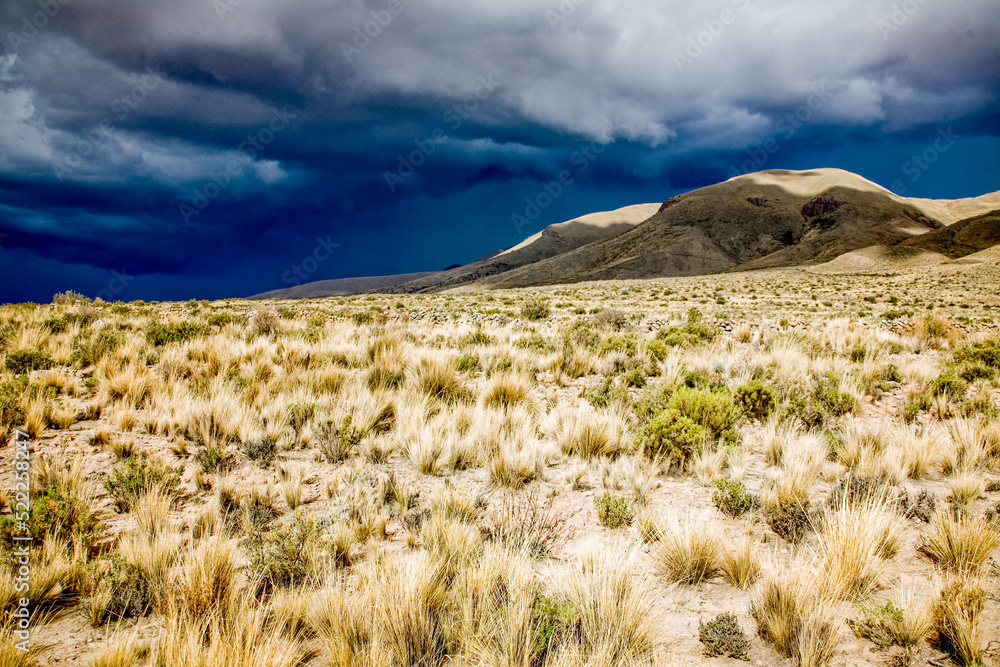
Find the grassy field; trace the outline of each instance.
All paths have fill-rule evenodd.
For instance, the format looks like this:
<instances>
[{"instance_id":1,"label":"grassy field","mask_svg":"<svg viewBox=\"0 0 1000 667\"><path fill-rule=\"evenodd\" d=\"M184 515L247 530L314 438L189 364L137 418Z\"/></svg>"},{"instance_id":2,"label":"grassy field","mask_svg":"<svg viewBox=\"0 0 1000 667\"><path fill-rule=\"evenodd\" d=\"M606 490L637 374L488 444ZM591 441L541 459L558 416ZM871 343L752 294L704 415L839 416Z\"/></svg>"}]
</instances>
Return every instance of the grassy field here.
<instances>
[{"instance_id":1,"label":"grassy field","mask_svg":"<svg viewBox=\"0 0 1000 667\"><path fill-rule=\"evenodd\" d=\"M952 267L859 276L790 270L483 293L339 298L286 302L90 303L65 293L48 305L0 305L0 509L0 546L6 566L0 574L0 665L332 665L608 666L613 665L887 665L1000 665L1000 335L995 276ZM31 512L26 526L17 519L15 428L30 435ZM33 634L28 654L15 649L19 598L27 596ZM19 588L18 536L31 535L29 591Z\"/></svg>"}]
</instances>

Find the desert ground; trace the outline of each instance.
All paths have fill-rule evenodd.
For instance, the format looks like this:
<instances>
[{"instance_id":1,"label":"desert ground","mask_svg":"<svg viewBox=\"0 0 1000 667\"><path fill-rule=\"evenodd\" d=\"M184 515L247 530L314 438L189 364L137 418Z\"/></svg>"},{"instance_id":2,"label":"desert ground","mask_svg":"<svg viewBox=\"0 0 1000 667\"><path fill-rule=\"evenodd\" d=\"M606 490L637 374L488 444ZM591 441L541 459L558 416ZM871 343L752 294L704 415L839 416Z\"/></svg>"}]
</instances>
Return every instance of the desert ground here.
<instances>
[{"instance_id":1,"label":"desert ground","mask_svg":"<svg viewBox=\"0 0 1000 667\"><path fill-rule=\"evenodd\" d=\"M376 295L306 300L96 304L67 292L46 305L0 305L0 487L3 491L0 665L326 666L895 665L1000 665L1000 303L997 261L957 261L915 266L866 257L825 267L432 295ZM30 516L20 518L15 483L29 460ZM20 588L17 539L31 536L28 593ZM22 596L31 615L30 651L15 648ZM14 430L26 432L30 458L18 455Z\"/></svg>"}]
</instances>

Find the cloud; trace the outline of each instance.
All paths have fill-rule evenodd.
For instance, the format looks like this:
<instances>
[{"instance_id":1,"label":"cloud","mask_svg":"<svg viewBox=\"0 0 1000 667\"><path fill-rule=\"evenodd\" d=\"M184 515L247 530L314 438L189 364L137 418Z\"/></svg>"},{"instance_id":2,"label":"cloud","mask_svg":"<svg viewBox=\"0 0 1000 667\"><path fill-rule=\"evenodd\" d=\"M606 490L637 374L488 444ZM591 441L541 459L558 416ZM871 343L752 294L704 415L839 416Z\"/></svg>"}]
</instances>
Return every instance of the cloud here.
<instances>
[{"instance_id":1,"label":"cloud","mask_svg":"<svg viewBox=\"0 0 1000 667\"><path fill-rule=\"evenodd\" d=\"M886 0L711 0L695 4L678 0L509 0L353 0L349 2L241 0L91 0L83 4L54 0L55 15L29 30L40 6L37 0L10 0L0 13L0 191L6 197L0 220L8 245L99 265L129 254L164 271L208 270L214 257L205 244L187 248L192 230L227 243L225 256L266 254L326 227L355 234L356 218L378 227L415 196L443 202L467 191L491 188L495 197L508 196L513 183L530 190L567 167L579 147L594 141L609 148L590 169L577 175L580 188L613 189L644 188L659 200L665 187L704 183L740 154L792 128L796 141L848 140L893 147L896 136L934 132L940 124L960 122L986 136L998 111L1000 6L993 0L890 2ZM110 229L123 231L105 250L89 245L90 260L62 247ZM416 150L422 164L395 189L386 182ZM276 245L267 230L279 224L289 240ZM196 200L207 205L185 218L182 207ZM150 226L179 231L150 237Z\"/></svg>"}]
</instances>

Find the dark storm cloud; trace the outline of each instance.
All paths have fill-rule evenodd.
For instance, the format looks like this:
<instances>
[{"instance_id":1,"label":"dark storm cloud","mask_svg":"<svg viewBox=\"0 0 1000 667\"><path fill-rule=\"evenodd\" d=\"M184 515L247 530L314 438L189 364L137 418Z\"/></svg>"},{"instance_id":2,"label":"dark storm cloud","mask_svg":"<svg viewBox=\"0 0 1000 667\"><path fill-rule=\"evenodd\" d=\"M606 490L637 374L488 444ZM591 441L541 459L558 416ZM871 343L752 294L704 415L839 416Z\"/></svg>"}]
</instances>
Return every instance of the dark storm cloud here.
<instances>
[{"instance_id":1,"label":"dark storm cloud","mask_svg":"<svg viewBox=\"0 0 1000 667\"><path fill-rule=\"evenodd\" d=\"M13 0L0 9L0 150L0 252L22 251L75 266L112 267L127 259L149 275L200 275L220 289L247 263L270 268L246 279L247 292L279 285L282 268L315 245L317 234L335 234L346 256L325 267L326 276L423 268L418 252L469 258L493 249L460 247L461 229L478 226L480 242L509 245L525 234L508 223L523 201L560 173L569 171L574 184L536 223L540 226L597 207L663 199L674 192L727 178L765 145L780 144L765 166L809 166L809 155L828 155L844 142L871 152L871 170L891 181L910 147L949 123L962 125L962 139L986 150L996 133L1000 71L1000 7L993 0L808 1L714 0L710 2L578 0L553 1L353 0L347 2L239 0L122 1ZM372 238L401 232L436 240L387 254ZM600 147L600 159L579 159L588 146ZM996 176L996 161L983 167Z\"/></svg>"}]
</instances>

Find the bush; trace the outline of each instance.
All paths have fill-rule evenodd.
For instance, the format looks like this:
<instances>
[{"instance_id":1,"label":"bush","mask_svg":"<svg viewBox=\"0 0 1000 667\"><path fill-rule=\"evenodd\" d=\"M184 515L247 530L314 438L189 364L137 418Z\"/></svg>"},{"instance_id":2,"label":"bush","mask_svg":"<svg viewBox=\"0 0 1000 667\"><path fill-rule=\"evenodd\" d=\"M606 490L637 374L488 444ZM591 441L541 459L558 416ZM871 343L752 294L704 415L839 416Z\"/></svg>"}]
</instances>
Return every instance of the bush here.
<instances>
[{"instance_id":1,"label":"bush","mask_svg":"<svg viewBox=\"0 0 1000 667\"><path fill-rule=\"evenodd\" d=\"M459 372L476 372L482 367L477 357L471 356L463 356L456 360L456 370Z\"/></svg>"},{"instance_id":2,"label":"bush","mask_svg":"<svg viewBox=\"0 0 1000 667\"><path fill-rule=\"evenodd\" d=\"M628 406L631 402L631 398L624 384L615 382L614 376L609 376L602 382L594 386L586 392L585 397L592 406L599 409L606 408L615 403L620 403Z\"/></svg>"},{"instance_id":3,"label":"bush","mask_svg":"<svg viewBox=\"0 0 1000 667\"><path fill-rule=\"evenodd\" d=\"M795 543L799 542L812 527L810 516L807 508L795 501L784 503L767 511L766 516L768 523L777 534L788 542Z\"/></svg>"},{"instance_id":4,"label":"bush","mask_svg":"<svg viewBox=\"0 0 1000 667\"><path fill-rule=\"evenodd\" d=\"M270 467L277 453L277 440L270 436L266 435L258 439L249 441L243 444L243 451L247 458L255 462L262 468Z\"/></svg>"},{"instance_id":5,"label":"bush","mask_svg":"<svg viewBox=\"0 0 1000 667\"><path fill-rule=\"evenodd\" d=\"M468 346L481 345L491 345L495 340L489 335L481 330L475 330L477 331L470 332L461 337L458 341L458 347L463 348Z\"/></svg>"},{"instance_id":6,"label":"bush","mask_svg":"<svg viewBox=\"0 0 1000 667\"><path fill-rule=\"evenodd\" d=\"M723 656L748 661L749 657L750 642L746 635L740 627L737 619L734 614L727 612L718 616L708 623L699 622L699 637L704 646L705 655L709 657Z\"/></svg>"},{"instance_id":7,"label":"bush","mask_svg":"<svg viewBox=\"0 0 1000 667\"><path fill-rule=\"evenodd\" d=\"M90 510L88 501L81 497L63 483L56 483L33 500L28 521L28 533L39 545L49 536L71 543L76 553L87 556L100 534L100 523ZM13 546L13 536L24 534L22 530L17 530L17 526L12 516L3 516L0 520L0 532L3 536L3 543L8 546Z\"/></svg>"},{"instance_id":8,"label":"bush","mask_svg":"<svg viewBox=\"0 0 1000 667\"><path fill-rule=\"evenodd\" d=\"M116 511L120 512L129 511L141 497L154 488L163 487L169 490L175 489L179 485L181 469L172 470L158 459L151 459L144 453L126 458L119 466L114 468L104 483L106 489L114 498Z\"/></svg>"},{"instance_id":9,"label":"bush","mask_svg":"<svg viewBox=\"0 0 1000 667\"><path fill-rule=\"evenodd\" d=\"M954 353L954 361L960 366L959 375L962 379L970 382L980 378L993 379L1000 368L1000 336L994 336L984 341L956 349Z\"/></svg>"},{"instance_id":10,"label":"bush","mask_svg":"<svg viewBox=\"0 0 1000 667\"><path fill-rule=\"evenodd\" d=\"M662 411L643 428L640 436L644 451L649 458L659 458L669 467L684 470L689 462L703 447L710 437L706 429L675 410L669 408Z\"/></svg>"},{"instance_id":11,"label":"bush","mask_svg":"<svg viewBox=\"0 0 1000 667\"><path fill-rule=\"evenodd\" d=\"M618 352L630 357L635 356L638 350L638 339L633 335L629 334L624 336L611 337L601 342L598 349L601 355L605 355L612 352Z\"/></svg>"},{"instance_id":12,"label":"bush","mask_svg":"<svg viewBox=\"0 0 1000 667\"><path fill-rule=\"evenodd\" d=\"M318 434L318 447L320 455L329 463L339 463L353 456L354 450L367 435L367 431L363 428L357 428L352 425L352 419L350 415L345 415L338 427L331 419L321 425Z\"/></svg>"},{"instance_id":13,"label":"bush","mask_svg":"<svg viewBox=\"0 0 1000 667\"><path fill-rule=\"evenodd\" d=\"M946 395L952 398L961 398L966 392L968 388L968 382L958 375L955 369L949 368L938 376L931 384L930 389L933 396L941 396Z\"/></svg>"},{"instance_id":14,"label":"bush","mask_svg":"<svg viewBox=\"0 0 1000 667\"><path fill-rule=\"evenodd\" d=\"M94 317L93 313L87 312L81 313L65 313L58 317L48 318L43 322L43 326L48 329L51 333L56 334L65 332L75 323L79 323L82 325L86 325L93 321Z\"/></svg>"},{"instance_id":15,"label":"bush","mask_svg":"<svg viewBox=\"0 0 1000 667\"><path fill-rule=\"evenodd\" d=\"M206 319L206 323L210 326L216 326L221 328L230 324L236 324L243 327L249 325L249 318L245 315L226 312L210 314Z\"/></svg>"},{"instance_id":16,"label":"bush","mask_svg":"<svg viewBox=\"0 0 1000 667\"><path fill-rule=\"evenodd\" d=\"M163 346L171 343L182 342L198 337L208 335L211 331L210 327L204 324L186 321L178 323L153 323L146 326L145 334L147 341L154 346Z\"/></svg>"},{"instance_id":17,"label":"bush","mask_svg":"<svg viewBox=\"0 0 1000 667\"><path fill-rule=\"evenodd\" d=\"M312 516L300 510L291 517L292 521L288 525L270 529L252 538L249 545L251 553L251 567L259 584L258 593L270 591L275 588L295 586L305 583L313 573L310 557L320 544L320 533L319 528Z\"/></svg>"},{"instance_id":18,"label":"bush","mask_svg":"<svg viewBox=\"0 0 1000 667\"><path fill-rule=\"evenodd\" d=\"M616 331L620 331L630 326L630 321L627 313L617 308L607 308L596 314L593 318L593 325L600 328L607 328Z\"/></svg>"},{"instance_id":19,"label":"bush","mask_svg":"<svg viewBox=\"0 0 1000 667\"><path fill-rule=\"evenodd\" d=\"M107 602L99 614L94 620L101 624L111 621L146 616L152 608L156 597L155 590L156 582L151 582L139 567L129 562L120 553L112 553L103 556L90 567L92 577L100 582L100 586L107 589Z\"/></svg>"},{"instance_id":20,"label":"bush","mask_svg":"<svg viewBox=\"0 0 1000 667\"><path fill-rule=\"evenodd\" d=\"M773 412L777 405L777 391L772 387L756 381L740 386L737 390L734 397L735 403L748 418L763 421Z\"/></svg>"},{"instance_id":21,"label":"bush","mask_svg":"<svg viewBox=\"0 0 1000 667\"><path fill-rule=\"evenodd\" d=\"M534 321L549 318L551 311L548 302L539 298L533 298L522 304L520 311L521 317L530 321Z\"/></svg>"},{"instance_id":22,"label":"bush","mask_svg":"<svg viewBox=\"0 0 1000 667\"><path fill-rule=\"evenodd\" d=\"M223 473L231 467L232 462L229 457L225 454L221 445L216 443L207 445L197 452L194 459L199 463L203 471L209 473Z\"/></svg>"},{"instance_id":23,"label":"bush","mask_svg":"<svg viewBox=\"0 0 1000 667\"><path fill-rule=\"evenodd\" d=\"M96 365L101 359L113 352L124 342L123 334L107 329L103 329L91 335L80 337L75 342L75 348L70 359L71 363L80 368Z\"/></svg>"},{"instance_id":24,"label":"bush","mask_svg":"<svg viewBox=\"0 0 1000 667\"><path fill-rule=\"evenodd\" d=\"M730 395L724 390L695 389L687 387L682 387L673 393L668 403L667 410L672 409L706 429L711 438L735 438L734 426L739 416Z\"/></svg>"},{"instance_id":25,"label":"bush","mask_svg":"<svg viewBox=\"0 0 1000 667\"><path fill-rule=\"evenodd\" d=\"M25 374L33 370L44 370L52 367L54 363L50 354L47 351L31 348L13 351L7 354L5 361L5 368L9 371L16 375Z\"/></svg>"},{"instance_id":26,"label":"bush","mask_svg":"<svg viewBox=\"0 0 1000 667\"><path fill-rule=\"evenodd\" d=\"M19 427L26 420L22 404L22 398L27 386L23 380L15 378L0 383L0 444L5 444L12 429Z\"/></svg>"},{"instance_id":27,"label":"bush","mask_svg":"<svg viewBox=\"0 0 1000 667\"><path fill-rule=\"evenodd\" d=\"M539 593L535 596L532 606L532 624L536 628L534 653L537 657L535 664L545 664L544 659L551 650L563 643L565 639L578 630L581 620L581 611L572 601L558 599Z\"/></svg>"},{"instance_id":28,"label":"bush","mask_svg":"<svg viewBox=\"0 0 1000 667\"><path fill-rule=\"evenodd\" d=\"M712 484L717 488L713 495L713 502L726 515L733 518L737 518L748 512L753 512L760 508L761 504L759 497L749 492L743 484L727 480L719 479Z\"/></svg>"},{"instance_id":29,"label":"bush","mask_svg":"<svg viewBox=\"0 0 1000 667\"><path fill-rule=\"evenodd\" d=\"M551 352L555 350L554 344L539 333L532 333L515 341L513 345L517 348L532 351L541 354Z\"/></svg>"},{"instance_id":30,"label":"bush","mask_svg":"<svg viewBox=\"0 0 1000 667\"><path fill-rule=\"evenodd\" d=\"M372 391L376 391L380 389L386 389L390 390L397 389L402 386L405 381L405 370L394 371L387 368L377 366L371 369L368 375L367 380L368 388Z\"/></svg>"},{"instance_id":31,"label":"bush","mask_svg":"<svg viewBox=\"0 0 1000 667\"><path fill-rule=\"evenodd\" d=\"M595 506L597 510L599 522L602 526L613 529L625 527L631 524L633 520L633 512L625 498L612 496L611 493L606 491L603 495L594 499Z\"/></svg>"}]
</instances>

